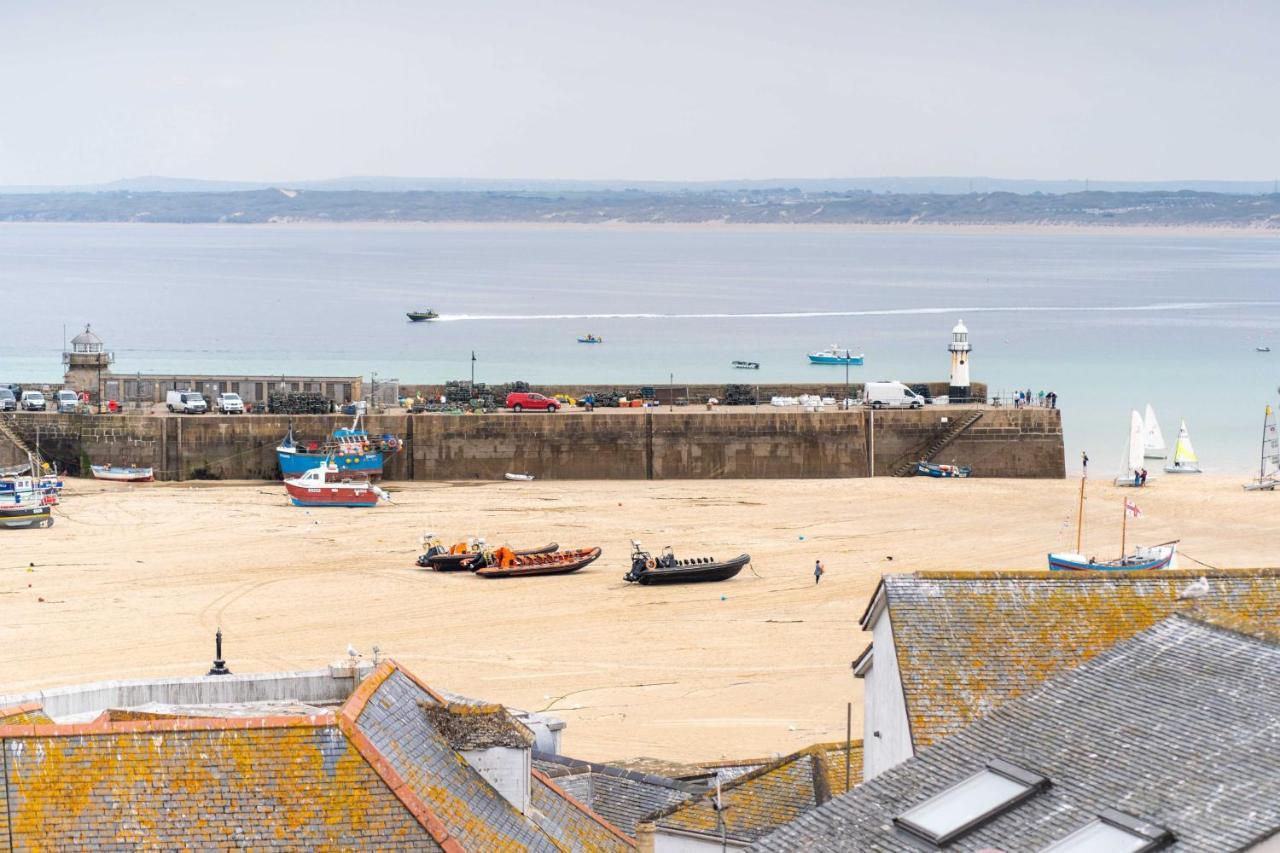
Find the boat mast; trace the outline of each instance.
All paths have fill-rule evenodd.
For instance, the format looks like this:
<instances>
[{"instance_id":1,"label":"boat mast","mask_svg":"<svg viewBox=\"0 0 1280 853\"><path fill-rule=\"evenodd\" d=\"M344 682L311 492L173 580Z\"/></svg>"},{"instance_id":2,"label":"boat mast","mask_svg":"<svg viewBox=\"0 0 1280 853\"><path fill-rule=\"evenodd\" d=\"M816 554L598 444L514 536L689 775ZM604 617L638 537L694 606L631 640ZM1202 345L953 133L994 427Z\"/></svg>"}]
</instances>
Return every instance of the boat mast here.
<instances>
[{"instance_id":1,"label":"boat mast","mask_svg":"<svg viewBox=\"0 0 1280 853\"><path fill-rule=\"evenodd\" d=\"M1271 408L1269 404L1265 408L1260 457L1260 471L1259 480L1264 479L1266 475L1267 443L1268 424L1271 414Z\"/></svg>"},{"instance_id":2,"label":"boat mast","mask_svg":"<svg viewBox=\"0 0 1280 853\"><path fill-rule=\"evenodd\" d=\"M1127 500L1122 502L1122 534L1121 543L1120 560L1123 561L1125 555L1125 551L1127 528L1127 520L1128 514Z\"/></svg>"},{"instance_id":3,"label":"boat mast","mask_svg":"<svg viewBox=\"0 0 1280 853\"><path fill-rule=\"evenodd\" d=\"M1085 482L1087 478L1087 464L1088 460L1087 453L1082 453L1083 464L1079 495L1077 522L1077 530L1076 553L1081 554L1083 525L1083 509L1085 493Z\"/></svg>"}]
</instances>

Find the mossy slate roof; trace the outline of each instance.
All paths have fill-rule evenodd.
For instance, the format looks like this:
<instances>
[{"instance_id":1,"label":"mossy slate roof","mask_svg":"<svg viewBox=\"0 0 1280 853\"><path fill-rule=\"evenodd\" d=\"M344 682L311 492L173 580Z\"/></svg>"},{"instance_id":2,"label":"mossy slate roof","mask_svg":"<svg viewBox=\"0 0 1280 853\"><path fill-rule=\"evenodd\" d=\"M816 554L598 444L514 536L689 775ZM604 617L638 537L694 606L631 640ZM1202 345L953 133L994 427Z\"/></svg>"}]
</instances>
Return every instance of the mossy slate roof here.
<instances>
[{"instance_id":1,"label":"mossy slate roof","mask_svg":"<svg viewBox=\"0 0 1280 853\"><path fill-rule=\"evenodd\" d=\"M534 810L525 816L498 794L435 729L420 704L444 700L393 662L386 662L365 679L338 712L307 716L115 720L106 714L86 724L51 724L34 708L0 709L0 746L5 760L0 778L0 851L35 849L104 849L249 848L421 850L624 850L634 846L623 834L544 779L530 778Z\"/></svg>"},{"instance_id":2,"label":"mossy slate roof","mask_svg":"<svg viewBox=\"0 0 1280 853\"><path fill-rule=\"evenodd\" d=\"M721 786L721 805L727 839L740 843L749 843L794 820L846 790L845 744L817 744L738 777ZM715 788L703 794L652 816L657 830L721 837L715 802ZM849 752L850 774L855 781L861 777L862 742L854 741Z\"/></svg>"},{"instance_id":3,"label":"mossy slate roof","mask_svg":"<svg viewBox=\"0 0 1280 853\"><path fill-rule=\"evenodd\" d=\"M1088 824L1104 809L1114 809L1165 828L1174 835L1168 851L1225 851L1246 849L1280 830L1280 644L1176 615L994 710L991 714L760 840L753 850L875 851L916 853L923 848L894 826L893 818L981 769L996 757L1049 777L1049 787L947 846L947 851L1036 851Z\"/></svg>"},{"instance_id":4,"label":"mossy slate roof","mask_svg":"<svg viewBox=\"0 0 1280 853\"><path fill-rule=\"evenodd\" d=\"M703 786L640 772L608 764L592 763L552 754L534 753L534 765L563 790L630 836L634 836L637 824L647 816L690 798L694 793L703 790Z\"/></svg>"},{"instance_id":5,"label":"mossy slate roof","mask_svg":"<svg viewBox=\"0 0 1280 853\"><path fill-rule=\"evenodd\" d=\"M942 739L1050 678L1089 659L1176 613L1245 621L1261 627L1280 625L1280 569L1135 572L925 572L885 575L876 596L885 595L913 742L917 749ZM1209 581L1209 594L1199 599L1179 600L1180 593L1203 576Z\"/></svg>"}]
</instances>

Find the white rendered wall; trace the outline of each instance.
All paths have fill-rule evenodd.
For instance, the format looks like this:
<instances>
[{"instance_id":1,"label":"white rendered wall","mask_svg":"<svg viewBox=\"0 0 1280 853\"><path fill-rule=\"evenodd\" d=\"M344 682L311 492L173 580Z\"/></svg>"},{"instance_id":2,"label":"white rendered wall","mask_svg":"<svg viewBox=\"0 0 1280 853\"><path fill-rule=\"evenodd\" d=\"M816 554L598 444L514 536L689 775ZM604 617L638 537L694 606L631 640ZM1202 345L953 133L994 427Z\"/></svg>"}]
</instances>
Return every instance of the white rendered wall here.
<instances>
[{"instance_id":1,"label":"white rendered wall","mask_svg":"<svg viewBox=\"0 0 1280 853\"><path fill-rule=\"evenodd\" d=\"M863 780L867 781L914 755L910 730L900 678L890 617L887 606L881 609L872 626L873 646L871 665L864 675L863 758Z\"/></svg>"},{"instance_id":2,"label":"white rendered wall","mask_svg":"<svg viewBox=\"0 0 1280 853\"><path fill-rule=\"evenodd\" d=\"M970 387L969 352L956 352L952 351L951 359L950 386L955 387Z\"/></svg>"},{"instance_id":3,"label":"white rendered wall","mask_svg":"<svg viewBox=\"0 0 1280 853\"><path fill-rule=\"evenodd\" d=\"M674 833L658 828L654 837L654 853L718 853L724 849L733 850L745 850L746 846L730 840L726 847L722 847L719 839L712 840L708 838L697 837Z\"/></svg>"},{"instance_id":4,"label":"white rendered wall","mask_svg":"<svg viewBox=\"0 0 1280 853\"><path fill-rule=\"evenodd\" d=\"M530 807L531 750L527 749L495 747L489 749L461 751L468 764L485 778L493 788L523 814L528 814Z\"/></svg>"}]
</instances>

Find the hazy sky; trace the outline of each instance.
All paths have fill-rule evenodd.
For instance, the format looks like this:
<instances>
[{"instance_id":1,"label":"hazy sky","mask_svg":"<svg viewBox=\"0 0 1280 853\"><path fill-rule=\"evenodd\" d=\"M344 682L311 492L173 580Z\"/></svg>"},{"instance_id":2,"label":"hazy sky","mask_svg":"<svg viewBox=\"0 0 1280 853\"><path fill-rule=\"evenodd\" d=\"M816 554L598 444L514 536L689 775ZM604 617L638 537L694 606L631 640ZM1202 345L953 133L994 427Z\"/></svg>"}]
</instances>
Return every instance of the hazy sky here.
<instances>
[{"instance_id":1,"label":"hazy sky","mask_svg":"<svg viewBox=\"0 0 1280 853\"><path fill-rule=\"evenodd\" d=\"M50 1L0 0L0 184L93 182L148 174L221 179L282 180L361 175L468 177L681 179L926 175L1113 179L1268 179L1280 172L1280 2L876 2L597 0L372 0Z\"/></svg>"}]
</instances>

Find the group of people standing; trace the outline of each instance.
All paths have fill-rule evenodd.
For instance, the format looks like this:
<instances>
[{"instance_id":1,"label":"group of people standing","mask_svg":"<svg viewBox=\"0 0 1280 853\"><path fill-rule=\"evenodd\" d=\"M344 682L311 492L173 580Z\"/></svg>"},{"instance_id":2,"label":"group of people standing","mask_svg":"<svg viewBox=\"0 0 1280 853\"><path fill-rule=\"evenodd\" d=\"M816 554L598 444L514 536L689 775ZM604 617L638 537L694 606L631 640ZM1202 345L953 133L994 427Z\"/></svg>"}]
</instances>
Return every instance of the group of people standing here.
<instances>
[{"instance_id":1,"label":"group of people standing","mask_svg":"<svg viewBox=\"0 0 1280 853\"><path fill-rule=\"evenodd\" d=\"M1042 390L1033 395L1030 389L1016 391L1014 399L1015 408L1023 408L1035 405L1041 407L1056 408L1057 394L1052 391L1046 392Z\"/></svg>"}]
</instances>

